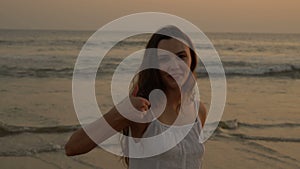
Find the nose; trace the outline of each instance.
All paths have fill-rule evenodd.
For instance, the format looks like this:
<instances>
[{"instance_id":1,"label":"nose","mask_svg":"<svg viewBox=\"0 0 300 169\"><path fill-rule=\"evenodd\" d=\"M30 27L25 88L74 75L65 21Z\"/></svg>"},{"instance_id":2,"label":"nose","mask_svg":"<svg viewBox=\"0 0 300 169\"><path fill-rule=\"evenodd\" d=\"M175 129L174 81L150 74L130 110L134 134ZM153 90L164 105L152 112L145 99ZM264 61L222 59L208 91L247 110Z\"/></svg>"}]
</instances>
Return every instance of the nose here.
<instances>
[{"instance_id":1,"label":"nose","mask_svg":"<svg viewBox=\"0 0 300 169\"><path fill-rule=\"evenodd\" d=\"M180 58L173 54L168 53L166 54L161 54L160 59L159 65L161 69L168 72L169 71L180 70L182 66L181 63L182 65L181 61L182 62Z\"/></svg>"},{"instance_id":2,"label":"nose","mask_svg":"<svg viewBox=\"0 0 300 169\"><path fill-rule=\"evenodd\" d=\"M177 59L173 57L171 62L170 63L170 69L172 70L176 70L180 69L180 64L178 59L177 61Z\"/></svg>"},{"instance_id":3,"label":"nose","mask_svg":"<svg viewBox=\"0 0 300 169\"><path fill-rule=\"evenodd\" d=\"M178 69L176 70L181 69L182 65L183 64L181 59L176 56L171 58L170 67L172 69Z\"/></svg>"}]
</instances>

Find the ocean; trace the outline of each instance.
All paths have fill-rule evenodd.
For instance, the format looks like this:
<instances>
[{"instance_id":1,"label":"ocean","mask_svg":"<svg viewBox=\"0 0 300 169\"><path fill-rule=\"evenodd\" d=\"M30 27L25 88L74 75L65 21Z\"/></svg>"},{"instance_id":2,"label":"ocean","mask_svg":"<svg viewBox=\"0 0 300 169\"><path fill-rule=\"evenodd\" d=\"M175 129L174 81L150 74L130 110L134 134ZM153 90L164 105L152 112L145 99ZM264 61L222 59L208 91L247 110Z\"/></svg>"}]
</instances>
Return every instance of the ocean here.
<instances>
[{"instance_id":1,"label":"ocean","mask_svg":"<svg viewBox=\"0 0 300 169\"><path fill-rule=\"evenodd\" d=\"M206 33L220 56L225 72L227 80L227 98L225 110L219 126L213 135L206 143L206 154L204 158L204 168L300 168L300 88L300 34L243 33ZM28 30L0 30L0 91L1 95L0 104L0 154L1 168L18 168L16 161L29 165L53 168L115 168L98 162L97 153L70 158L64 155L63 146L72 132L80 127L72 104L72 77L75 62L81 49L87 40L95 32L91 31ZM123 58L136 50L143 49L150 35L142 35L129 38L118 44L109 52L99 67L96 82L96 96L101 111L107 111L112 105L110 91L110 81L114 70ZM210 86L205 67L201 63L197 70L198 82L201 87L200 93L208 110L210 105ZM199 52L213 50L204 44L194 43ZM107 38L123 32L107 32ZM114 42L108 41L99 47L105 49L109 44Z\"/></svg>"},{"instance_id":2,"label":"ocean","mask_svg":"<svg viewBox=\"0 0 300 169\"><path fill-rule=\"evenodd\" d=\"M40 77L49 77L54 76L63 77L72 76L74 64L80 50L87 40L94 32L88 31L47 31L25 30L0 30L1 40L0 39L1 54L0 76L19 77L33 76ZM227 76L279 76L295 78L299 78L300 60L299 56L300 50L300 34L274 34L252 33L207 33L206 35L209 37L220 56ZM148 36L134 37L118 45L118 49L142 49L145 45ZM205 45L195 43L196 49L211 50L205 49ZM106 38L114 35L114 32L109 32ZM108 44L104 44L99 48L105 48ZM119 64L117 62L111 64Z\"/></svg>"}]
</instances>

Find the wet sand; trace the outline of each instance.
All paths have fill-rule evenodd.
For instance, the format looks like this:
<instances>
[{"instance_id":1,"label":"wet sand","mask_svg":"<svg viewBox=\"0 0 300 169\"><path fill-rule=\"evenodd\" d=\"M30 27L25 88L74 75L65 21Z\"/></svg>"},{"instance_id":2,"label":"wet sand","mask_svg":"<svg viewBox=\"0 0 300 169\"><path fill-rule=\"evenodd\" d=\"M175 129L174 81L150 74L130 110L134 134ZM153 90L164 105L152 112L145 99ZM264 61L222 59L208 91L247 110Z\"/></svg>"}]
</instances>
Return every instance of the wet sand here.
<instances>
[{"instance_id":1,"label":"wet sand","mask_svg":"<svg viewBox=\"0 0 300 169\"><path fill-rule=\"evenodd\" d=\"M300 141L299 128L300 116L299 112L300 80L288 78L265 78L243 77L234 77L228 79L227 101L222 121L237 119L238 122L252 125L252 127L245 125L233 130L220 128L217 134L205 143L206 149L203 164L203 169L217 168L221 169L236 168L296 168L300 168ZM35 127L77 125L78 121L73 107L72 98L71 79L63 78L28 78L0 78L0 91L2 99L0 101L0 117L2 124L17 126L28 126ZM7 133L0 137L0 160L1 168L52 168L96 168L111 169L124 168L123 164L119 161L119 157L98 148L86 154L75 157L66 157L62 148L72 132L50 133L45 132L37 133L27 132L23 132L11 134ZM111 107L111 101L107 96L110 89L105 80L98 80L96 84L96 95L102 111L106 111ZM210 100L208 79L200 79L197 83L201 83L200 91L202 101L209 107Z\"/></svg>"}]
</instances>

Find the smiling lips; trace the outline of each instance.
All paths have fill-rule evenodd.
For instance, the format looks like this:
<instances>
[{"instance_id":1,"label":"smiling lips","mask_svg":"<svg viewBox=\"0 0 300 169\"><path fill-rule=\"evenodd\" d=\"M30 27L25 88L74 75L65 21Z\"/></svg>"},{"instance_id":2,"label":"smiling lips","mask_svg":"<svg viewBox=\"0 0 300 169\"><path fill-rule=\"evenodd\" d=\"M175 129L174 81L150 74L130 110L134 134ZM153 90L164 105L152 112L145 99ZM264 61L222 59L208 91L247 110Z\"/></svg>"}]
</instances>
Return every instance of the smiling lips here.
<instances>
[{"instance_id":1,"label":"smiling lips","mask_svg":"<svg viewBox=\"0 0 300 169\"><path fill-rule=\"evenodd\" d=\"M183 74L177 73L179 74L175 73L177 74L172 74L168 76L175 78L173 79L179 79L183 77Z\"/></svg>"}]
</instances>

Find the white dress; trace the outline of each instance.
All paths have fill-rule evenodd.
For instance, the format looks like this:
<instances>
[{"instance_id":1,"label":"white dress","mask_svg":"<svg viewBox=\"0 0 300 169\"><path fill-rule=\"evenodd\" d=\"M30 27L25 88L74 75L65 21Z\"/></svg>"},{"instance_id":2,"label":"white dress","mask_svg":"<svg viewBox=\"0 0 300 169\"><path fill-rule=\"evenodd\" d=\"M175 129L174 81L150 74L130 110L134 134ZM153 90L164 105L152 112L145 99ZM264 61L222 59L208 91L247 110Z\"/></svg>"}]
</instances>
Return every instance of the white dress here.
<instances>
[{"instance_id":1,"label":"white dress","mask_svg":"<svg viewBox=\"0 0 300 169\"><path fill-rule=\"evenodd\" d=\"M129 158L129 169L201 169L202 165L202 159L204 152L204 145L199 142L199 138L200 132L202 128L201 123L198 116L197 116L196 120L188 134L175 146L169 150L163 153L151 157L143 158ZM142 137L149 137L154 136L161 133L169 128L169 126L162 123L156 119L150 123ZM129 136L131 136L131 132L129 129Z\"/></svg>"}]
</instances>

